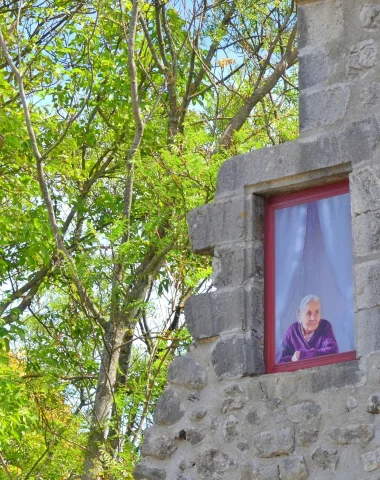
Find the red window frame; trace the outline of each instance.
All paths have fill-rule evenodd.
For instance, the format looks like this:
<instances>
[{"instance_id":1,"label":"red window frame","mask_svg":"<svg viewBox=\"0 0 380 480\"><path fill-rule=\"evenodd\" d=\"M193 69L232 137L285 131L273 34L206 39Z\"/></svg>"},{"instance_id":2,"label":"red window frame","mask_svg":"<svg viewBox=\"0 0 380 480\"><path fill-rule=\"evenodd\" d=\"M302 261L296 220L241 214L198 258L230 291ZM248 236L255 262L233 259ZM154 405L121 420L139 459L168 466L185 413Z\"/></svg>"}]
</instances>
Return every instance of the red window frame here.
<instances>
[{"instance_id":1,"label":"red window frame","mask_svg":"<svg viewBox=\"0 0 380 480\"><path fill-rule=\"evenodd\" d=\"M266 200L265 211L265 311L264 341L265 365L266 373L288 372L306 368L354 360L356 359L356 351L352 351L329 355L322 357L275 365L275 270L275 211L284 208L344 194L349 193L349 179L337 183L324 185L293 193L271 197Z\"/></svg>"}]
</instances>

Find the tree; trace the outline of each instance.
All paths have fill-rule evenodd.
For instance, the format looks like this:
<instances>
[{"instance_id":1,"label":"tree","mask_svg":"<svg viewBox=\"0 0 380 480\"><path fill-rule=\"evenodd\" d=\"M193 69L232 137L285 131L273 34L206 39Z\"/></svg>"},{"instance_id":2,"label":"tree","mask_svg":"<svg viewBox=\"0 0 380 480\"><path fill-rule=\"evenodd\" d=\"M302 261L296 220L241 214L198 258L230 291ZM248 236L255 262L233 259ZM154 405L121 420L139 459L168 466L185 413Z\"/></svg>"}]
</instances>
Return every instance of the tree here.
<instances>
[{"instance_id":1,"label":"tree","mask_svg":"<svg viewBox=\"0 0 380 480\"><path fill-rule=\"evenodd\" d=\"M75 378L65 389L65 395L78 400L77 415L89 418L83 479L96 479L105 468L113 475L118 475L110 459L119 459L136 445L150 407L165 382L160 375L173 352L186 342L187 333L179 328L184 300L202 286L210 270L208 260L193 258L189 250L185 219L189 209L212 200L217 170L223 160L233 154L291 138L295 133L295 99L296 27L293 1L256 1L182 4L145 3L134 0L130 3L60 0L18 2L11 0L1 7L2 20L0 43L3 54L0 84L3 186L8 195L1 200L4 214L0 220L4 239L0 259L2 298L0 305L4 341L23 339L28 358L25 368L38 379L49 373L62 383L62 378ZM161 317L162 332L154 332L149 316L150 301L161 297L171 291L170 315ZM134 368L143 344L147 350L139 369L147 398L130 403Z\"/></svg>"}]
</instances>

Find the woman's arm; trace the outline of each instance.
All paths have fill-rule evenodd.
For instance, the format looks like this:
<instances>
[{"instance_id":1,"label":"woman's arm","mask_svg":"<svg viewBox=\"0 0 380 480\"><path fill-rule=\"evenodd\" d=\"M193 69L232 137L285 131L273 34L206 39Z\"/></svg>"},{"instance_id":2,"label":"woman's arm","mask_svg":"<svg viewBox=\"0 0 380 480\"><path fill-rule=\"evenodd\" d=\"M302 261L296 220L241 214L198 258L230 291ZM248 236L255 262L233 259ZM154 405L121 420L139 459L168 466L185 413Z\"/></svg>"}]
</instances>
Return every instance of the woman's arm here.
<instances>
[{"instance_id":1,"label":"woman's arm","mask_svg":"<svg viewBox=\"0 0 380 480\"><path fill-rule=\"evenodd\" d=\"M295 352L295 350L293 346L290 338L289 331L288 331L283 341L282 345L283 349L280 360L278 363L287 363L292 361L292 358Z\"/></svg>"},{"instance_id":2,"label":"woman's arm","mask_svg":"<svg viewBox=\"0 0 380 480\"><path fill-rule=\"evenodd\" d=\"M324 336L321 347L320 349L314 348L307 350L304 349L300 350L300 360L308 359L331 354L335 354L339 352L338 345L333 332L332 327L330 323L326 327L326 331L324 332Z\"/></svg>"}]
</instances>

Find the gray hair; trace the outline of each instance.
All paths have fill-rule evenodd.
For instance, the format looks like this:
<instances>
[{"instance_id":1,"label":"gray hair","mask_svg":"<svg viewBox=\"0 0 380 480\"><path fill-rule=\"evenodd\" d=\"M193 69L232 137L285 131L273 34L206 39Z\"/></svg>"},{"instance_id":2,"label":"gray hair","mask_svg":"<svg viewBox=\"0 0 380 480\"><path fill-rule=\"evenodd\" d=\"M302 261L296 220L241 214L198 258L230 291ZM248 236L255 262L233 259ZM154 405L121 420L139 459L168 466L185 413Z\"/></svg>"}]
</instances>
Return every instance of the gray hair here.
<instances>
[{"instance_id":1,"label":"gray hair","mask_svg":"<svg viewBox=\"0 0 380 480\"><path fill-rule=\"evenodd\" d=\"M310 302L314 301L319 303L321 306L321 298L318 296L313 294L309 294L302 299L299 306L297 310L297 313L300 313L305 306Z\"/></svg>"}]
</instances>

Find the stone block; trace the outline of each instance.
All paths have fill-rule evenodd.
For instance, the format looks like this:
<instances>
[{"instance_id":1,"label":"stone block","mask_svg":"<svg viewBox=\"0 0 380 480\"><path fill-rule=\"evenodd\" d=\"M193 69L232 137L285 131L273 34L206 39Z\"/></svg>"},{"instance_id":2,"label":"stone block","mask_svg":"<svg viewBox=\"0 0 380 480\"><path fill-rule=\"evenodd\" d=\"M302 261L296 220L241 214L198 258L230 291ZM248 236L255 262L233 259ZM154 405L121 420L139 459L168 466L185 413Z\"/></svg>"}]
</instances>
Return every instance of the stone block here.
<instances>
[{"instance_id":1,"label":"stone block","mask_svg":"<svg viewBox=\"0 0 380 480\"><path fill-rule=\"evenodd\" d=\"M294 430L290 428L283 428L273 431L267 431L256 434L253 437L253 446L256 452L256 455L261 458L268 458L291 454L294 449Z\"/></svg>"},{"instance_id":2,"label":"stone block","mask_svg":"<svg viewBox=\"0 0 380 480\"><path fill-rule=\"evenodd\" d=\"M217 325L214 316L214 308L215 296L214 292L207 293L193 296L186 300L184 308L185 320L187 326L193 338L198 339L212 337L219 334L223 330L222 319L219 320Z\"/></svg>"},{"instance_id":3,"label":"stone block","mask_svg":"<svg viewBox=\"0 0 380 480\"><path fill-rule=\"evenodd\" d=\"M265 201L263 197L252 194L247 194L245 202L246 208L246 220L245 224L246 226L245 231L246 229L245 241L254 241L263 242L264 230L264 219Z\"/></svg>"},{"instance_id":4,"label":"stone block","mask_svg":"<svg viewBox=\"0 0 380 480\"><path fill-rule=\"evenodd\" d=\"M350 185L352 209L353 215L358 215L372 211L380 210L380 165L374 163L370 165L365 165L361 168L357 168L350 174ZM377 141L380 141L380 134L378 131L377 136ZM377 148L377 145L372 148Z\"/></svg>"},{"instance_id":5,"label":"stone block","mask_svg":"<svg viewBox=\"0 0 380 480\"><path fill-rule=\"evenodd\" d=\"M346 128L339 132L341 155L347 161L351 162L354 166L364 160L369 160L374 157L380 144L380 135L379 131L380 125L378 116L371 115L370 117L350 123ZM370 186L366 184L368 177L368 171L364 168L357 167L351 175L351 189L358 188L358 195L368 195ZM376 196L376 189L372 194ZM365 198L360 201L366 200Z\"/></svg>"},{"instance_id":6,"label":"stone block","mask_svg":"<svg viewBox=\"0 0 380 480\"><path fill-rule=\"evenodd\" d=\"M241 328L245 321L245 291L243 287L240 287L228 290L221 290L191 297L185 302L185 315L186 323L193 337L197 339L201 339L211 337L218 335L223 331L230 330L236 328Z\"/></svg>"},{"instance_id":7,"label":"stone block","mask_svg":"<svg viewBox=\"0 0 380 480\"><path fill-rule=\"evenodd\" d=\"M191 420L195 421L199 421L203 419L206 415L207 413L207 409L203 407L200 407L193 410L190 415Z\"/></svg>"},{"instance_id":8,"label":"stone block","mask_svg":"<svg viewBox=\"0 0 380 480\"><path fill-rule=\"evenodd\" d=\"M142 445L141 452L143 457L151 457L163 460L168 459L176 451L177 447L175 441L167 436L158 434L154 427L145 431L143 447Z\"/></svg>"},{"instance_id":9,"label":"stone block","mask_svg":"<svg viewBox=\"0 0 380 480\"><path fill-rule=\"evenodd\" d=\"M225 413L236 410L240 410L244 407L244 402L241 398L237 397L239 398L228 398L223 400L221 409L222 413Z\"/></svg>"},{"instance_id":10,"label":"stone block","mask_svg":"<svg viewBox=\"0 0 380 480\"><path fill-rule=\"evenodd\" d=\"M329 427L327 430L327 434L335 443L343 445L346 444L356 444L363 445L368 443L374 438L375 434L375 426L372 424L362 424L358 425L352 425L344 427Z\"/></svg>"},{"instance_id":11,"label":"stone block","mask_svg":"<svg viewBox=\"0 0 380 480\"><path fill-rule=\"evenodd\" d=\"M253 461L244 464L241 469L241 480L278 480L279 476L278 465L263 465Z\"/></svg>"},{"instance_id":12,"label":"stone block","mask_svg":"<svg viewBox=\"0 0 380 480\"><path fill-rule=\"evenodd\" d=\"M263 345L264 339L264 283L253 282L252 284L244 286L245 292L245 322L244 324L245 328L250 329L254 335L259 345Z\"/></svg>"},{"instance_id":13,"label":"stone block","mask_svg":"<svg viewBox=\"0 0 380 480\"><path fill-rule=\"evenodd\" d=\"M355 73L359 71L366 70L374 67L376 62L377 50L377 46L374 40L368 39L357 43L351 47L350 52L348 58L348 67L349 73Z\"/></svg>"},{"instance_id":14,"label":"stone block","mask_svg":"<svg viewBox=\"0 0 380 480\"><path fill-rule=\"evenodd\" d=\"M193 337L197 339L202 339L216 336L225 331L244 328L254 328L258 338L262 339L263 333L264 310L263 309L263 283L253 283L255 284L242 286L234 288L222 289L216 291L190 297L185 304L185 315L186 323Z\"/></svg>"},{"instance_id":15,"label":"stone block","mask_svg":"<svg viewBox=\"0 0 380 480\"><path fill-rule=\"evenodd\" d=\"M305 171L312 171L333 166L342 164L348 162L347 158L343 157L341 151L341 145L339 136L334 132L330 133L324 133L315 137L302 139L299 140L300 152L299 163L295 163L295 173L302 173Z\"/></svg>"},{"instance_id":16,"label":"stone block","mask_svg":"<svg viewBox=\"0 0 380 480\"><path fill-rule=\"evenodd\" d=\"M210 449L203 452L199 455L196 463L197 467L197 472L202 479L208 480L212 478L215 478L215 474L221 474L229 470L231 461L229 457L223 452L219 450L215 449Z\"/></svg>"},{"instance_id":17,"label":"stone block","mask_svg":"<svg viewBox=\"0 0 380 480\"><path fill-rule=\"evenodd\" d=\"M328 55L323 50L315 51L311 53L305 53L301 50L299 57L299 85L300 91L318 85L325 85L333 71L333 65Z\"/></svg>"},{"instance_id":18,"label":"stone block","mask_svg":"<svg viewBox=\"0 0 380 480\"><path fill-rule=\"evenodd\" d=\"M367 85L363 85L361 91L360 96L361 108L368 112L369 110L373 109L373 106L377 108L380 102L380 83L371 83Z\"/></svg>"},{"instance_id":19,"label":"stone block","mask_svg":"<svg viewBox=\"0 0 380 480\"><path fill-rule=\"evenodd\" d=\"M356 313L357 350L357 353L359 357L373 353L380 350L380 308L373 308L371 309L365 309Z\"/></svg>"},{"instance_id":20,"label":"stone block","mask_svg":"<svg viewBox=\"0 0 380 480\"><path fill-rule=\"evenodd\" d=\"M354 251L356 257L371 255L376 254L380 254L380 211L371 211L373 212L364 213L353 218Z\"/></svg>"},{"instance_id":21,"label":"stone block","mask_svg":"<svg viewBox=\"0 0 380 480\"><path fill-rule=\"evenodd\" d=\"M349 397L347 398L346 407L349 412L354 410L358 407L358 403L356 399L353 397Z\"/></svg>"},{"instance_id":22,"label":"stone block","mask_svg":"<svg viewBox=\"0 0 380 480\"><path fill-rule=\"evenodd\" d=\"M362 5L360 12L360 21L362 26L369 29L375 29L380 27L380 5L375 3L370 4Z\"/></svg>"},{"instance_id":23,"label":"stone block","mask_svg":"<svg viewBox=\"0 0 380 480\"><path fill-rule=\"evenodd\" d=\"M348 58L348 69L352 71L353 70L362 70L369 69L374 67L376 62L377 48L375 41L371 39L369 39L357 43L351 47L350 52Z\"/></svg>"},{"instance_id":24,"label":"stone block","mask_svg":"<svg viewBox=\"0 0 380 480\"><path fill-rule=\"evenodd\" d=\"M289 406L287 409L287 416L290 421L294 423L310 423L321 417L320 416L321 412L321 407L313 402L304 402Z\"/></svg>"},{"instance_id":25,"label":"stone block","mask_svg":"<svg viewBox=\"0 0 380 480\"><path fill-rule=\"evenodd\" d=\"M200 393L197 391L190 393L187 398L188 398L189 401L194 402L198 402L200 399Z\"/></svg>"},{"instance_id":26,"label":"stone block","mask_svg":"<svg viewBox=\"0 0 380 480\"><path fill-rule=\"evenodd\" d=\"M205 437L205 435L197 430L193 429L189 429L187 430L186 431L186 439L192 446L199 444Z\"/></svg>"},{"instance_id":27,"label":"stone block","mask_svg":"<svg viewBox=\"0 0 380 480\"><path fill-rule=\"evenodd\" d=\"M216 344L212 353L212 363L217 376L223 378L237 378L264 373L263 347L250 332L245 335L235 335L221 338Z\"/></svg>"},{"instance_id":28,"label":"stone block","mask_svg":"<svg viewBox=\"0 0 380 480\"><path fill-rule=\"evenodd\" d=\"M371 451L362 455L361 457L365 471L370 472L374 471L380 467L380 448L378 448L374 451Z\"/></svg>"},{"instance_id":29,"label":"stone block","mask_svg":"<svg viewBox=\"0 0 380 480\"><path fill-rule=\"evenodd\" d=\"M207 204L190 211L187 217L188 230L193 251L201 254L212 255L214 246L210 240L211 233L209 231L209 218L215 208L215 204Z\"/></svg>"},{"instance_id":30,"label":"stone block","mask_svg":"<svg viewBox=\"0 0 380 480\"><path fill-rule=\"evenodd\" d=\"M133 472L133 476L134 480L166 480L167 477L166 472L163 468L156 467L147 465L143 463L139 463L135 468Z\"/></svg>"},{"instance_id":31,"label":"stone block","mask_svg":"<svg viewBox=\"0 0 380 480\"><path fill-rule=\"evenodd\" d=\"M265 412L258 410L252 410L246 414L246 421L251 425L260 425L263 421L266 415L266 410Z\"/></svg>"},{"instance_id":32,"label":"stone block","mask_svg":"<svg viewBox=\"0 0 380 480\"><path fill-rule=\"evenodd\" d=\"M178 395L175 391L171 389L167 389L162 395L157 402L154 414L154 423L161 425L171 425L175 423L184 416L184 409L182 408L181 401Z\"/></svg>"},{"instance_id":33,"label":"stone block","mask_svg":"<svg viewBox=\"0 0 380 480\"><path fill-rule=\"evenodd\" d=\"M336 122L344 117L346 113L350 98L350 86L347 84L339 84L334 86L311 92L306 91L300 94L300 130L303 132L316 128L333 125Z\"/></svg>"},{"instance_id":34,"label":"stone block","mask_svg":"<svg viewBox=\"0 0 380 480\"><path fill-rule=\"evenodd\" d=\"M179 469L182 471L193 468L196 464L194 460L183 459L180 463L179 465Z\"/></svg>"},{"instance_id":35,"label":"stone block","mask_svg":"<svg viewBox=\"0 0 380 480\"><path fill-rule=\"evenodd\" d=\"M243 194L211 203L210 203L191 211L188 215L188 226L191 243L194 252L202 254L212 254L214 247L221 244L257 239L261 234L263 227L260 223L257 215L255 216L256 211L261 209L262 199L251 195L246 196Z\"/></svg>"},{"instance_id":36,"label":"stone block","mask_svg":"<svg viewBox=\"0 0 380 480\"><path fill-rule=\"evenodd\" d=\"M209 427L211 431L217 431L220 425L220 421L218 417L216 416L212 416L209 421Z\"/></svg>"},{"instance_id":37,"label":"stone block","mask_svg":"<svg viewBox=\"0 0 380 480\"><path fill-rule=\"evenodd\" d=\"M241 285L246 281L253 278L262 282L264 273L264 247L262 241L258 242L241 243L237 243L221 246L217 246L214 251L213 266L213 285L218 288Z\"/></svg>"},{"instance_id":38,"label":"stone block","mask_svg":"<svg viewBox=\"0 0 380 480\"><path fill-rule=\"evenodd\" d=\"M239 383L233 383L224 388L224 393L225 395L234 396L240 396L240 395L245 393L245 390L243 386L238 384Z\"/></svg>"},{"instance_id":39,"label":"stone block","mask_svg":"<svg viewBox=\"0 0 380 480\"><path fill-rule=\"evenodd\" d=\"M317 429L309 428L300 428L296 433L296 443L297 445L306 447L311 445L311 444L316 442L318 439L318 435L319 433Z\"/></svg>"},{"instance_id":40,"label":"stone block","mask_svg":"<svg viewBox=\"0 0 380 480\"><path fill-rule=\"evenodd\" d=\"M366 262L355 266L356 301L356 308L359 310L371 308L378 306L380 303L380 261L376 260Z\"/></svg>"},{"instance_id":41,"label":"stone block","mask_svg":"<svg viewBox=\"0 0 380 480\"><path fill-rule=\"evenodd\" d=\"M173 384L177 384L189 388L201 389L205 387L207 383L207 374L204 368L197 362L186 356L182 356L174 359L168 370L168 381Z\"/></svg>"},{"instance_id":42,"label":"stone block","mask_svg":"<svg viewBox=\"0 0 380 480\"><path fill-rule=\"evenodd\" d=\"M229 443L233 441L238 435L239 420L238 419L235 415L231 414L227 418L224 423L223 428L223 434L225 441Z\"/></svg>"},{"instance_id":43,"label":"stone block","mask_svg":"<svg viewBox=\"0 0 380 480\"><path fill-rule=\"evenodd\" d=\"M245 244L238 243L236 244L216 247L213 254L212 269L212 283L215 288L220 288L239 285L243 284L244 280L245 267L244 263L245 259Z\"/></svg>"},{"instance_id":44,"label":"stone block","mask_svg":"<svg viewBox=\"0 0 380 480\"><path fill-rule=\"evenodd\" d=\"M181 473L179 473L176 478L176 480L193 480L193 477L186 476L185 474Z\"/></svg>"},{"instance_id":45,"label":"stone block","mask_svg":"<svg viewBox=\"0 0 380 480\"><path fill-rule=\"evenodd\" d=\"M297 5L298 32L298 41L299 51L302 52L302 49L307 46L308 40L308 32L307 15L307 11L302 4L302 0L298 0Z\"/></svg>"},{"instance_id":46,"label":"stone block","mask_svg":"<svg viewBox=\"0 0 380 480\"><path fill-rule=\"evenodd\" d=\"M277 146L269 147L258 150L254 150L248 153L231 158L222 165L219 171L217 185L216 196L221 197L232 192L244 191L244 187L273 179L278 178L292 174L294 169L294 164L299 165L299 147L298 142L288 142ZM258 217L263 215L264 200L259 197L255 197L256 201L252 205L252 215ZM263 230L255 229L259 235L254 238L260 240ZM259 202L261 199L261 206Z\"/></svg>"},{"instance_id":47,"label":"stone block","mask_svg":"<svg viewBox=\"0 0 380 480\"><path fill-rule=\"evenodd\" d=\"M279 466L280 476L280 480L304 480L308 479L309 475L307 467L303 456L290 456L280 462Z\"/></svg>"},{"instance_id":48,"label":"stone block","mask_svg":"<svg viewBox=\"0 0 380 480\"><path fill-rule=\"evenodd\" d=\"M318 466L324 470L328 470L334 472L336 468L339 458L337 450L326 449L319 447L312 453L312 459Z\"/></svg>"},{"instance_id":49,"label":"stone block","mask_svg":"<svg viewBox=\"0 0 380 480\"><path fill-rule=\"evenodd\" d=\"M250 446L247 442L238 442L237 445L236 445L238 449L242 452L244 452L249 450Z\"/></svg>"},{"instance_id":50,"label":"stone block","mask_svg":"<svg viewBox=\"0 0 380 480\"><path fill-rule=\"evenodd\" d=\"M316 46L323 45L338 39L343 35L344 29L342 0L336 0L327 2L315 2L303 5L299 5L298 10L298 19L300 27L299 32L299 44L300 48L308 46L315 48Z\"/></svg>"},{"instance_id":51,"label":"stone block","mask_svg":"<svg viewBox=\"0 0 380 480\"><path fill-rule=\"evenodd\" d=\"M380 414L380 393L373 393L368 400L367 405L367 412L371 413L372 414Z\"/></svg>"},{"instance_id":52,"label":"stone block","mask_svg":"<svg viewBox=\"0 0 380 480\"><path fill-rule=\"evenodd\" d=\"M359 361L352 361L339 363L319 368L310 374L311 387L312 393L316 394L321 391L332 389L338 389L350 385L358 384L363 379L363 373L359 367Z\"/></svg>"}]
</instances>

